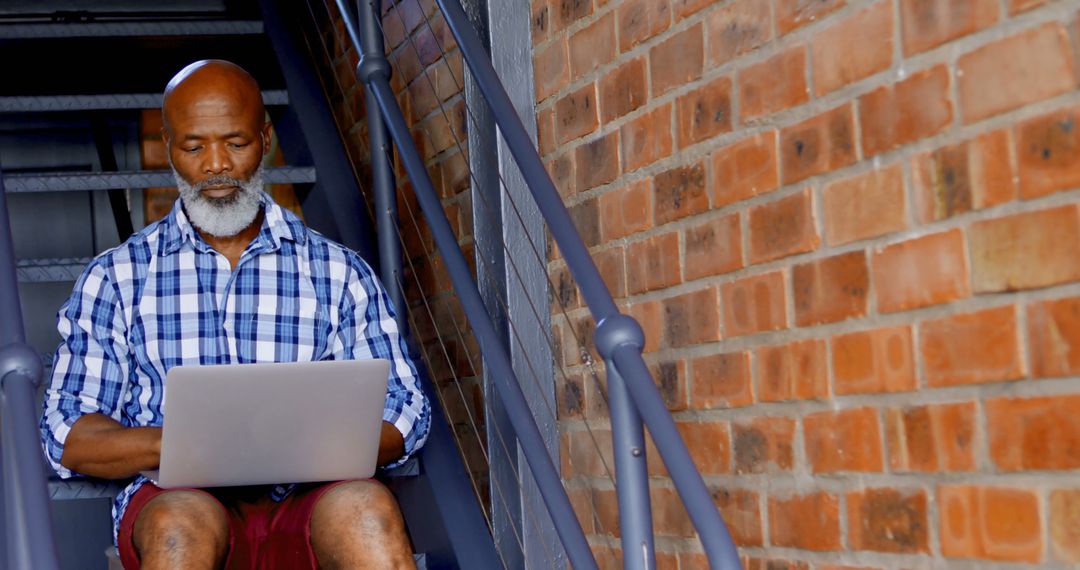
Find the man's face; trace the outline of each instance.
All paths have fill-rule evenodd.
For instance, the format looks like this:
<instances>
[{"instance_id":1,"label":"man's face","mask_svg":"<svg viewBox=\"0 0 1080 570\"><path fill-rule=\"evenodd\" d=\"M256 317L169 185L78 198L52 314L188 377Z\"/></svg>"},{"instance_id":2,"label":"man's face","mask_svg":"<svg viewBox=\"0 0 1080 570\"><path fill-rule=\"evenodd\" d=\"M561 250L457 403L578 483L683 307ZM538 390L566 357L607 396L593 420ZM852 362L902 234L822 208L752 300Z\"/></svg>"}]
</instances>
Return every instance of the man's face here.
<instances>
[{"instance_id":1,"label":"man's face","mask_svg":"<svg viewBox=\"0 0 1080 570\"><path fill-rule=\"evenodd\" d=\"M259 210L259 195L262 185L260 164L263 156L269 148L270 127L250 105L245 106L241 99L225 91L219 93L181 94L169 102L166 127L163 132L183 203L192 222L202 230L216 236L227 237L235 235L252 223Z\"/></svg>"}]
</instances>

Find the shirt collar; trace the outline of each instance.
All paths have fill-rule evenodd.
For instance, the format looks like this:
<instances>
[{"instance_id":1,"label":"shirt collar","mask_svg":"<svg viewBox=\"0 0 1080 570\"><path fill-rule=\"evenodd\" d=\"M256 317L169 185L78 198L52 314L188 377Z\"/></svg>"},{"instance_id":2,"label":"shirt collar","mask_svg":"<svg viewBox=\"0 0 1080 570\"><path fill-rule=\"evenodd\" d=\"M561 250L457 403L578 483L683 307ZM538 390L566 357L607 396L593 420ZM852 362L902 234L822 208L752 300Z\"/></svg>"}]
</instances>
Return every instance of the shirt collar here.
<instances>
[{"instance_id":1,"label":"shirt collar","mask_svg":"<svg viewBox=\"0 0 1080 570\"><path fill-rule=\"evenodd\" d=\"M273 252L279 249L283 240L287 240L302 244L307 240L303 224L293 213L282 208L265 192L260 192L260 200L264 213L261 229L253 241L259 242L263 248ZM207 251L210 247L199 235L189 220L182 206L182 200L177 198L170 213L162 220L163 254L170 254L176 252L185 244L189 244L198 251Z\"/></svg>"}]
</instances>

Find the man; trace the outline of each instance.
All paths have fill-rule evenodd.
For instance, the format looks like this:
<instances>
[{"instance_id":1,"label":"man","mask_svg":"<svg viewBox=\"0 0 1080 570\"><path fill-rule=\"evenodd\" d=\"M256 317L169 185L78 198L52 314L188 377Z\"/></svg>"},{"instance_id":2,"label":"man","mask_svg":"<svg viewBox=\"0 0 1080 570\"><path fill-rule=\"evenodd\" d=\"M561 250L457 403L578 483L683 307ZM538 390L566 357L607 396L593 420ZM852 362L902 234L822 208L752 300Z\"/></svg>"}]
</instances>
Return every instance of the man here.
<instances>
[{"instance_id":1,"label":"man","mask_svg":"<svg viewBox=\"0 0 1080 570\"><path fill-rule=\"evenodd\" d=\"M332 359L387 358L392 364L378 457L379 465L399 465L423 444L430 424L428 403L418 387L415 368L407 356L386 295L368 266L354 253L312 231L262 192L262 158L270 149L271 125L266 122L258 84L235 64L217 60L196 62L180 71L167 85L163 107L163 135L181 196L168 216L93 260L60 311L58 327L63 340L57 352L40 428L48 460L63 478L79 474L111 479L137 478L115 499L114 534L125 568L376 568L414 567L399 509L389 491L373 480L321 484L164 491L137 474L159 466L164 379L171 366Z\"/></svg>"}]
</instances>

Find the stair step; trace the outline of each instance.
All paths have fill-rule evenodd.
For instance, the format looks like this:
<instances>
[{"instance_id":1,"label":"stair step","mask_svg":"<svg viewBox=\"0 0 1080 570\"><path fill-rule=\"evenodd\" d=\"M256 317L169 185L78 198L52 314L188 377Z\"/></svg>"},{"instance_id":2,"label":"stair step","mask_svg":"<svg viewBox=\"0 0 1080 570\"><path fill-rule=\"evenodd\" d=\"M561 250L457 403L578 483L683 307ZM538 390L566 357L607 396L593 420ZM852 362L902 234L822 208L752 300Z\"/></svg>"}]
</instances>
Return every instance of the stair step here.
<instances>
[{"instance_id":1,"label":"stair step","mask_svg":"<svg viewBox=\"0 0 1080 570\"><path fill-rule=\"evenodd\" d=\"M75 191L167 187L175 187L175 180L171 171L163 170L141 171L58 173L25 173L4 175L3 181L5 192L12 193L66 191ZM316 171L314 167L304 167L287 166L266 168L266 183L274 184L313 183L316 179Z\"/></svg>"},{"instance_id":2,"label":"stair step","mask_svg":"<svg viewBox=\"0 0 1080 570\"><path fill-rule=\"evenodd\" d=\"M84 22L23 22L0 25L0 39L41 39L87 37L125 37L258 35L263 33L263 23L259 20L197 20L147 21Z\"/></svg>"},{"instance_id":3,"label":"stair step","mask_svg":"<svg viewBox=\"0 0 1080 570\"><path fill-rule=\"evenodd\" d=\"M72 500L106 498L112 499L123 489L124 485L105 481L80 480L76 479L59 481L53 480L48 481L49 496L51 500Z\"/></svg>"},{"instance_id":4,"label":"stair step","mask_svg":"<svg viewBox=\"0 0 1080 570\"><path fill-rule=\"evenodd\" d=\"M160 108L162 104L162 93L139 93L134 94L68 95L34 96L18 96L0 97L0 113L51 112L110 110L132 110ZM262 93L265 106L288 106L288 95L286 90L267 90Z\"/></svg>"},{"instance_id":5,"label":"stair step","mask_svg":"<svg viewBox=\"0 0 1080 570\"><path fill-rule=\"evenodd\" d=\"M93 258L79 257L77 258L46 258L19 260L16 264L16 271L19 283L75 282Z\"/></svg>"}]
</instances>

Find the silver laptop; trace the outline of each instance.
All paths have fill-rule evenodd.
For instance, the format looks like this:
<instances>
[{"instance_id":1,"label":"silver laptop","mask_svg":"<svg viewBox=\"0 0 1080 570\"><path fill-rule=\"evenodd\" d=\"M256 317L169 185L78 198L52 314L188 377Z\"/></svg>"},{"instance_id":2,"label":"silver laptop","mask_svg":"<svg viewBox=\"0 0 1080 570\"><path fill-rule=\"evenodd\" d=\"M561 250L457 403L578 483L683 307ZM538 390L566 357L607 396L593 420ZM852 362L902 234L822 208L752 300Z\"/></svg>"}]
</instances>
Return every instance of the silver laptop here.
<instances>
[{"instance_id":1,"label":"silver laptop","mask_svg":"<svg viewBox=\"0 0 1080 570\"><path fill-rule=\"evenodd\" d=\"M371 477L375 471L390 363L386 360L372 360L173 367L166 376L161 461L159 469L142 473L162 488L227 486L328 481Z\"/></svg>"}]
</instances>

